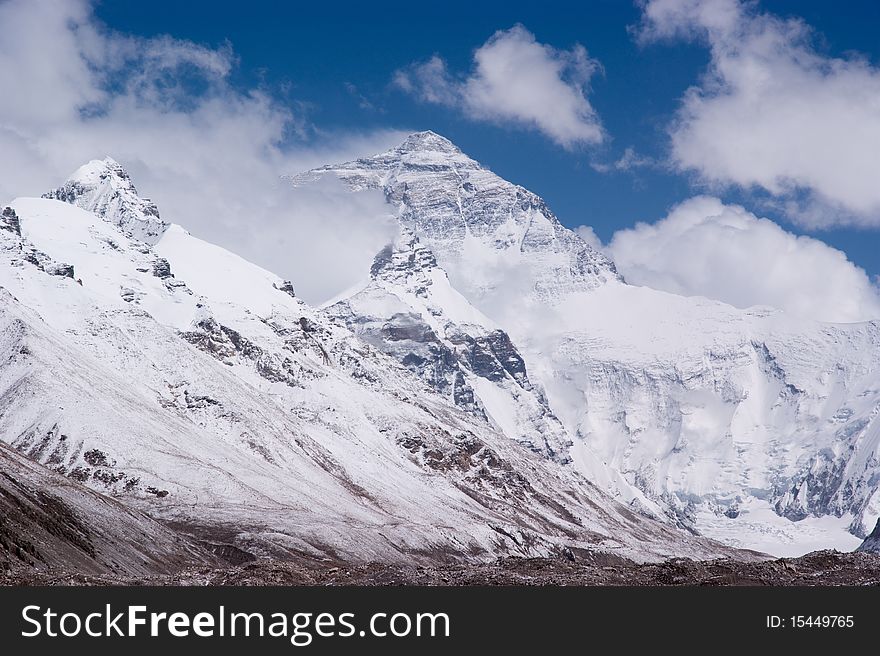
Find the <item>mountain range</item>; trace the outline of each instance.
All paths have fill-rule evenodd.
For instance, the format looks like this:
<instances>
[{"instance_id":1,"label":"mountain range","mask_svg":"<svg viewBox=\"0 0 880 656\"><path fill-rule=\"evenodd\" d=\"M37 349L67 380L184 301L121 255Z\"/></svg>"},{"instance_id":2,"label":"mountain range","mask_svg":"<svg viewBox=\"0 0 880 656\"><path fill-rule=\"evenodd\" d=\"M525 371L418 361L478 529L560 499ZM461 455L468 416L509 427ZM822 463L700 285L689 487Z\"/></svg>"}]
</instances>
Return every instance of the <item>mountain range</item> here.
<instances>
[{"instance_id":1,"label":"mountain range","mask_svg":"<svg viewBox=\"0 0 880 656\"><path fill-rule=\"evenodd\" d=\"M18 198L0 213L0 439L30 460L3 451L6 479L30 472L25 505L46 494L75 515L88 565L137 573L164 553L169 562L209 563L223 553L245 558L329 558L360 561L474 561L506 555L575 557L587 551L607 552L642 561L752 554L742 548L789 556L824 547L856 548L880 518L878 439L880 325L811 323L767 307L744 309L627 284L610 259L561 224L540 197L493 174L434 132L419 132L388 152L283 178L286 183L305 187L331 175L353 190L380 189L401 226L397 238L377 254L361 285L319 308L297 299L294 281L285 280L161 218L157 205L139 195L125 168L110 158L90 162L41 198ZM108 547L97 528L107 522L142 526L156 550L145 559L134 556L132 543ZM45 529L20 529L39 554L58 551ZM46 561L23 555L7 558L18 566ZM104 499L114 518L94 511L95 499Z\"/></svg>"},{"instance_id":2,"label":"mountain range","mask_svg":"<svg viewBox=\"0 0 880 656\"><path fill-rule=\"evenodd\" d=\"M625 283L610 260L559 223L542 198L489 172L441 136L428 132L414 134L392 151L294 176L293 184L305 185L324 176L336 176L353 190L380 188L405 229L417 235L458 293L485 316L484 329L501 325L519 354L546 411L541 420L562 425L563 434L552 431L554 448L528 437L521 402L510 399L505 409L492 389L478 395L481 406L510 437L548 451L626 503L727 543L793 556L809 546L851 548L875 527L880 511L877 413L880 408L876 378L880 336L877 322L843 325L805 321L766 306L742 310L707 298L688 298ZM367 329L406 313L372 312L355 295ZM361 297L389 285L377 275ZM438 312L415 303L411 311L425 318Z\"/></svg>"}]
</instances>

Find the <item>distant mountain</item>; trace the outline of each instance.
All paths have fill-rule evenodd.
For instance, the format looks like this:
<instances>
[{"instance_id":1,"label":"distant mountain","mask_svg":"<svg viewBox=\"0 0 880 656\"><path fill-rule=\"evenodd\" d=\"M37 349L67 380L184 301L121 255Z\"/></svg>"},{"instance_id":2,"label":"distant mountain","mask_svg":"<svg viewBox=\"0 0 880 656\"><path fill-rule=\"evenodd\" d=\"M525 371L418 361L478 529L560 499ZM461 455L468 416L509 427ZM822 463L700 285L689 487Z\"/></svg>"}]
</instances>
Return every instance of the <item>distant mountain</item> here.
<instances>
[{"instance_id":1,"label":"distant mountain","mask_svg":"<svg viewBox=\"0 0 880 656\"><path fill-rule=\"evenodd\" d=\"M541 198L494 175L436 133L422 131L385 153L315 170L288 178L299 187L331 175L355 189L380 189L399 218L404 237L378 256L371 279L357 292L327 309L353 330L472 412L482 413L510 437L584 475L633 507L727 542L789 556L822 547L854 548L880 518L880 389L876 384L880 359L880 326L875 322L841 325L801 321L771 308L738 309L707 299L682 297L624 283L610 260L559 223ZM510 372L485 376L467 358L468 343L493 332L504 337L504 351L514 359L523 384Z\"/></svg>"},{"instance_id":2,"label":"distant mountain","mask_svg":"<svg viewBox=\"0 0 880 656\"><path fill-rule=\"evenodd\" d=\"M561 298L567 293L590 290L608 281L621 279L611 260L591 247L561 224L542 199L530 191L504 180L465 155L447 139L429 131L412 134L398 147L385 153L343 164L327 166L288 178L293 184L301 186L327 175L334 175L354 190L369 188L382 189L388 202L397 210L401 224L409 228L434 255L447 272L454 287L479 307L508 299L497 299L498 280L504 278L509 291L548 301Z\"/></svg>"}]
</instances>

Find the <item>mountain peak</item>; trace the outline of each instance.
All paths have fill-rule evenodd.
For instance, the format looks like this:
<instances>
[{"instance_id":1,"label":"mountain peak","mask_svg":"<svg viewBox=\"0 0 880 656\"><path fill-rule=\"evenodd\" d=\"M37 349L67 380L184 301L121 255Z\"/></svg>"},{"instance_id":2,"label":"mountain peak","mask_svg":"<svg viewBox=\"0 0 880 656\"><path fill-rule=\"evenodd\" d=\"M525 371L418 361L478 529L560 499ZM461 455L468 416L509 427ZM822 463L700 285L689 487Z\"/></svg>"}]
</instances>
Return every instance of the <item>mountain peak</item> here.
<instances>
[{"instance_id":1,"label":"mountain peak","mask_svg":"<svg viewBox=\"0 0 880 656\"><path fill-rule=\"evenodd\" d=\"M406 169L423 173L458 170L483 170L478 162L468 156L448 139L430 130L411 133L400 144L383 152L340 164L329 164L296 174L281 176L295 187L302 187L313 183L327 175L335 175L353 190L372 189L384 186L385 182L396 176L395 171Z\"/></svg>"},{"instance_id":2,"label":"mountain peak","mask_svg":"<svg viewBox=\"0 0 880 656\"><path fill-rule=\"evenodd\" d=\"M82 184L97 184L103 181L113 179L132 189L137 194L129 175L120 163L108 155L101 159L96 159L92 160L80 167L68 178L66 182L78 182Z\"/></svg>"},{"instance_id":3,"label":"mountain peak","mask_svg":"<svg viewBox=\"0 0 880 656\"><path fill-rule=\"evenodd\" d=\"M335 176L352 190L381 189L389 204L396 208L399 223L412 231L430 251L461 293L473 302L512 279L522 281L523 289L517 293L557 299L572 291L593 289L609 281L622 280L610 259L589 245L562 224L539 196L498 176L465 154L447 139L431 131L412 133L397 147L380 154L340 164L324 166L289 178L295 186L308 185L328 175ZM511 276L501 271L506 268L517 273Z\"/></svg>"},{"instance_id":4,"label":"mountain peak","mask_svg":"<svg viewBox=\"0 0 880 656\"><path fill-rule=\"evenodd\" d=\"M119 227L126 236L152 245L156 243L169 224L160 218L158 209L155 204L139 195L129 175L122 165L110 156L104 158L92 160L75 171L62 186L44 194L43 198L54 199L72 204L95 214Z\"/></svg>"},{"instance_id":5,"label":"mountain peak","mask_svg":"<svg viewBox=\"0 0 880 656\"><path fill-rule=\"evenodd\" d=\"M432 152L456 155L461 155L463 152L448 139L432 131L429 130L412 133L395 149L401 153L424 152Z\"/></svg>"}]
</instances>

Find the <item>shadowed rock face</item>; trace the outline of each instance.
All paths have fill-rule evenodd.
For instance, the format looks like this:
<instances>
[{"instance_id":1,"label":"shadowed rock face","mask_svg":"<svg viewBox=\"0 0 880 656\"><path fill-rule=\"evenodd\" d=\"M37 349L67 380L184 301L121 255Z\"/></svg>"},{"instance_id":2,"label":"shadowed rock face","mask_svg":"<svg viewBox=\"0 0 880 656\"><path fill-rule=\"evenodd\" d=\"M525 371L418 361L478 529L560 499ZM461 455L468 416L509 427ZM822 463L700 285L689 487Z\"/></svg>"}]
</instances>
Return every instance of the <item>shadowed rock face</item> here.
<instances>
[{"instance_id":1,"label":"shadowed rock face","mask_svg":"<svg viewBox=\"0 0 880 656\"><path fill-rule=\"evenodd\" d=\"M873 532L868 536L859 548L858 551L880 554L880 520L878 520Z\"/></svg>"},{"instance_id":2,"label":"shadowed rock face","mask_svg":"<svg viewBox=\"0 0 880 656\"><path fill-rule=\"evenodd\" d=\"M205 565L219 562L199 546L159 524L145 515L127 508L116 501L88 489L74 481L54 473L0 444L0 571L17 572L46 570L74 572L82 574L108 574L132 576L174 572L187 565ZM87 455L94 460L103 459L103 454L91 452Z\"/></svg>"},{"instance_id":3,"label":"shadowed rock face","mask_svg":"<svg viewBox=\"0 0 880 656\"><path fill-rule=\"evenodd\" d=\"M569 442L562 434L561 424L550 409L542 390L532 385L523 359L507 333L474 308L450 286L445 271L438 265L433 253L407 227L402 227L399 237L376 254L371 270L371 280L365 288L327 308L327 313L342 322L364 340L395 359L456 405L485 421L496 423L508 436L536 452L561 462L567 462ZM474 389L485 382L491 383L492 388Z\"/></svg>"},{"instance_id":4,"label":"shadowed rock face","mask_svg":"<svg viewBox=\"0 0 880 656\"><path fill-rule=\"evenodd\" d=\"M488 380L497 381L508 375L515 379L519 385L526 389L531 387L526 371L525 363L506 333L501 330L495 330L487 335L468 339L471 336L463 335L461 342L469 345L465 356L475 374Z\"/></svg>"}]
</instances>

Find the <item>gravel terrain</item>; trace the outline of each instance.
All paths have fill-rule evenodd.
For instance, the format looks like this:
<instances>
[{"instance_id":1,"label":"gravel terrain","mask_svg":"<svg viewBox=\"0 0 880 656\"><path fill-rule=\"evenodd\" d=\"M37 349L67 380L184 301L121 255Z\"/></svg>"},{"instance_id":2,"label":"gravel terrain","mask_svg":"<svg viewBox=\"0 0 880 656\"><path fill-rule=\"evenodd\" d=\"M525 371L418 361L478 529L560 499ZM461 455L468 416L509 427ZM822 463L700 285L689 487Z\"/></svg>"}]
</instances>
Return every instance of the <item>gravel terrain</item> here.
<instances>
[{"instance_id":1,"label":"gravel terrain","mask_svg":"<svg viewBox=\"0 0 880 656\"><path fill-rule=\"evenodd\" d=\"M818 551L799 558L746 562L728 559L705 561L676 559L657 564L643 564L604 555L585 554L575 560L553 559L505 558L488 564L405 567L376 563L360 564L299 562L257 561L229 568L189 568L174 574L146 577L90 576L49 571L0 574L0 585L232 585L255 586L314 585L343 586L406 585L427 586L514 585L665 586L688 585L813 586L847 586L880 585L880 555L867 553L842 553L834 551Z\"/></svg>"}]
</instances>

